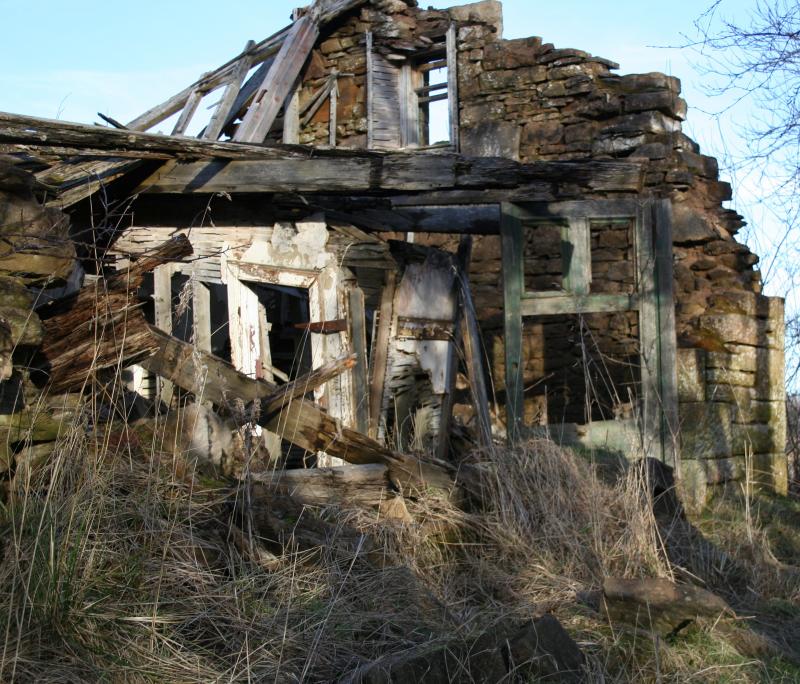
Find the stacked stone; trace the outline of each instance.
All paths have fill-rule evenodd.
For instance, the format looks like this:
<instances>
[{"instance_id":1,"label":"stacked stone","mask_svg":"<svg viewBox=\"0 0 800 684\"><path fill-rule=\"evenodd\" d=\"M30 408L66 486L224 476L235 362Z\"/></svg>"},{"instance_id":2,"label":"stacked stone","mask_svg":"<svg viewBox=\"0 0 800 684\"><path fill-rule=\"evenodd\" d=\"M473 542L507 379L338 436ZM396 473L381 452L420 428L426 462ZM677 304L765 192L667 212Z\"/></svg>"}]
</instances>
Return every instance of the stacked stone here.
<instances>
[{"instance_id":1,"label":"stacked stone","mask_svg":"<svg viewBox=\"0 0 800 684\"><path fill-rule=\"evenodd\" d=\"M338 79L337 132L337 146L361 149L367 147L367 119L366 86L367 79L366 36L367 31L373 32L375 51L398 64L404 62L407 56L430 47L433 41L431 36L443 36L452 20L448 12L439 10L418 10L414 0L372 0L358 15L347 18L330 32L313 52L308 66L302 76L301 105L311 100L317 90L325 84L329 75L335 70L341 74ZM299 141L304 144L327 144L329 139L330 103L328 99L301 130Z\"/></svg>"},{"instance_id":2,"label":"stacked stone","mask_svg":"<svg viewBox=\"0 0 800 684\"><path fill-rule=\"evenodd\" d=\"M739 215L721 205L732 198L730 184L719 181L717 160L700 154L698 146L680 131L687 109L676 78L656 73L619 76L611 73L618 65L576 49L560 50L536 37L496 42L491 27L475 25L459 30L459 87L462 152L469 154L510 156L524 161L621 158L645 162L645 188L672 200L673 212L676 315L680 347L681 405L684 469L698 499L704 499L709 486L742 477L751 461L755 475L780 492L786 489L783 369L783 301L762 296L758 258L734 238L744 223ZM623 241L609 232L593 237L593 291L615 292L627 279L632 262L630 253L597 251L601 240ZM612 276L616 270L625 270L619 282Z\"/></svg>"}]
</instances>

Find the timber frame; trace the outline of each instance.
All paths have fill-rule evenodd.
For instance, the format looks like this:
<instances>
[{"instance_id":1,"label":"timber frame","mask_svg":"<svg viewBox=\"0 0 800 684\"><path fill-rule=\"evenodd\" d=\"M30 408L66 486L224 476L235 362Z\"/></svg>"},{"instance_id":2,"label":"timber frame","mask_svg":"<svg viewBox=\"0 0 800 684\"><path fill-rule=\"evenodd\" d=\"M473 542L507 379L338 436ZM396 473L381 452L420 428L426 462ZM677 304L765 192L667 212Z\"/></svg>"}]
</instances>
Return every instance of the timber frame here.
<instances>
[{"instance_id":1,"label":"timber frame","mask_svg":"<svg viewBox=\"0 0 800 684\"><path fill-rule=\"evenodd\" d=\"M677 462L678 411L675 324L672 287L672 232L669 200L638 199L536 203L503 203L501 211L504 299L505 349L508 439L512 441L520 440L526 432L523 423L523 385L520 361L522 350L522 318L528 316L609 313L632 311L638 312L641 383L641 396L637 413L643 453L672 465ZM615 295L590 293L591 271L589 223L599 219L633 222L636 263L636 288L634 293ZM554 221L561 223L564 279L562 292L531 292L525 290L522 257L524 231L536 230L536 224Z\"/></svg>"}]
</instances>

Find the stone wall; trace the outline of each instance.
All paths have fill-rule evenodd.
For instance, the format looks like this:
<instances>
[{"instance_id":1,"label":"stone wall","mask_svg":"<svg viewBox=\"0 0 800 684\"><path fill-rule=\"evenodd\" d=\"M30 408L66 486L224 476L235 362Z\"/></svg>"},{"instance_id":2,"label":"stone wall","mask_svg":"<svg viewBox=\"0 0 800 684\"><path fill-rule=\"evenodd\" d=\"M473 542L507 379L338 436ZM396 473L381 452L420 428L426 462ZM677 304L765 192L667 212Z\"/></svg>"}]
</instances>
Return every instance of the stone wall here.
<instances>
[{"instance_id":1,"label":"stone wall","mask_svg":"<svg viewBox=\"0 0 800 684\"><path fill-rule=\"evenodd\" d=\"M758 257L734 238L744 224L740 216L722 204L731 198L731 186L719 180L716 159L700 154L699 147L680 130L687 111L678 79L657 73L618 76L612 72L618 65L579 50L558 49L536 37L498 42L491 27L475 25L459 29L459 94L462 153L510 156L520 160L635 159L646 162L645 190L671 199L673 207L675 296L678 333L683 472L698 500L704 500L709 486L740 478L751 464L758 477L779 491L786 489L782 300L762 296ZM614 233L603 231L593 238L593 285L614 291L625 283L612 275L630 265L629 254L613 253L600 241L615 243ZM493 278L483 263L477 288ZM550 259L546 244L537 244L538 252L529 256ZM606 324L611 343L625 336ZM542 338L525 346L534 350L547 342Z\"/></svg>"},{"instance_id":2,"label":"stone wall","mask_svg":"<svg viewBox=\"0 0 800 684\"><path fill-rule=\"evenodd\" d=\"M376 50L397 64L441 37L452 20L458 24L458 74L461 150L466 155L503 156L521 160L634 159L646 164L643 191L672 199L674 263L684 470L701 500L709 486L740 477L751 462L762 478L779 491L785 490L782 301L762 296L758 257L734 238L744 223L740 215L722 205L731 198L730 184L720 181L716 159L701 154L698 145L680 130L688 110L676 78L657 73L618 75L616 63L575 49L559 49L537 37L500 41L502 18L499 3L480 3L450 10L420 10L412 0L376 0L332 28L316 48L303 77L301 103L308 101L334 68L340 71L337 144L355 148L367 146L365 32L374 32ZM638 376L630 371L637 331L635 315L596 316L528 322L524 332L526 415L531 422L586 416L586 383L613 388L595 392L592 418L606 417L624 406ZM471 277L476 303L492 361L493 383L503 399L502 276L498 236L478 236L474 243ZM614 293L627 291L633 281L630 238L598 225L592 235L593 292ZM529 247L529 287L555 288L560 274L557 256L543 239ZM327 144L329 112L327 102L300 132L300 143ZM596 353L588 365L606 369L595 378L586 374L586 338ZM452 239L418 235L418 241L455 248Z\"/></svg>"}]
</instances>

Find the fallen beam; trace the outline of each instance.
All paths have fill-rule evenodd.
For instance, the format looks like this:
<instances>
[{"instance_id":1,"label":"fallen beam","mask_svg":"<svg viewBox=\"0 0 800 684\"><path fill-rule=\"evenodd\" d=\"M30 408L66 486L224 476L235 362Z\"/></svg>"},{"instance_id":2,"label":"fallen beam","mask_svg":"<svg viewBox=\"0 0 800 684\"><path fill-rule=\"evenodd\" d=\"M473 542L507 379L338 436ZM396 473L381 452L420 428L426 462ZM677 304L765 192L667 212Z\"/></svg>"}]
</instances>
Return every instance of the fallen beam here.
<instances>
[{"instance_id":1,"label":"fallen beam","mask_svg":"<svg viewBox=\"0 0 800 684\"><path fill-rule=\"evenodd\" d=\"M423 461L410 455L393 452L367 436L341 425L339 421L328 415L312 401L302 398L290 402L276 415L268 417L262 410L260 424L293 444L312 452L322 451L353 464L380 463L387 465L393 484L401 490L430 486L448 490L453 488L455 471L447 464ZM208 401L223 406L238 398L246 403L273 398L281 390L271 383L244 375L228 363L175 338L151 326L150 331L160 344L159 352L140 362L142 366L194 394L199 401Z\"/></svg>"},{"instance_id":2,"label":"fallen beam","mask_svg":"<svg viewBox=\"0 0 800 684\"><path fill-rule=\"evenodd\" d=\"M254 473L249 476L252 482L263 486L265 499L269 500L271 494L290 497L301 504L322 506L337 505L376 507L395 495L390 492L390 483L387 466L383 464L367 464L325 468L315 468L273 471L264 473Z\"/></svg>"}]
</instances>

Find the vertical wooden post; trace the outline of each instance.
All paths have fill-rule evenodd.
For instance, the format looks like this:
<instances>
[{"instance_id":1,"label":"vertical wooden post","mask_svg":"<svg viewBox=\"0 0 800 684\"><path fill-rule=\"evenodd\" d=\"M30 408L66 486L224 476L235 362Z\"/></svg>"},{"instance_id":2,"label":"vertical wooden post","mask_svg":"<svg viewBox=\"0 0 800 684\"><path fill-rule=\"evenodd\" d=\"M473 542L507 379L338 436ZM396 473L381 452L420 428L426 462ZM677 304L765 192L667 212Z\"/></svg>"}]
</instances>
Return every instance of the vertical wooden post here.
<instances>
[{"instance_id":1,"label":"vertical wooden post","mask_svg":"<svg viewBox=\"0 0 800 684\"><path fill-rule=\"evenodd\" d=\"M355 426L358 431L367 434L369 427L369 396L365 306L364 292L359 287L353 287L348 292L348 321L350 342L352 351L356 354L356 365L353 370L353 390L355 421Z\"/></svg>"},{"instance_id":2,"label":"vertical wooden post","mask_svg":"<svg viewBox=\"0 0 800 684\"><path fill-rule=\"evenodd\" d=\"M649 199L641 203L637 216L635 234L639 300L639 329L641 390L640 415L643 451L645 456L661 459L661 421L659 399L659 369L658 348L659 344L658 305L656 293L655 260L653 241L653 203Z\"/></svg>"},{"instance_id":3,"label":"vertical wooden post","mask_svg":"<svg viewBox=\"0 0 800 684\"><path fill-rule=\"evenodd\" d=\"M471 261L472 239L471 235L462 235L460 241L456 258L456 278L454 282L452 295L454 300L453 337L449 344L447 356L447 367L445 371L445 392L442 403L437 449L437 457L441 459L447 458L449 450L449 440L459 356L457 352L458 341L461 337L460 333L464 322L464 308L458 305L460 299L461 283L462 274L467 272Z\"/></svg>"},{"instance_id":4,"label":"vertical wooden post","mask_svg":"<svg viewBox=\"0 0 800 684\"><path fill-rule=\"evenodd\" d=\"M332 84L330 92L329 113L329 144L332 148L336 146L337 126L338 92L338 79L335 79Z\"/></svg>"},{"instance_id":5,"label":"vertical wooden post","mask_svg":"<svg viewBox=\"0 0 800 684\"><path fill-rule=\"evenodd\" d=\"M506 413L507 433L509 442L519 441L524 414L522 362L522 331L521 300L524 283L522 258L523 228L520 213L515 205L508 203L501 203L501 231L504 298Z\"/></svg>"},{"instance_id":6,"label":"vertical wooden post","mask_svg":"<svg viewBox=\"0 0 800 684\"><path fill-rule=\"evenodd\" d=\"M367 103L367 145L368 149L374 148L374 66L373 43L373 33L367 30L366 35L366 59L367 81L367 91L366 95Z\"/></svg>"},{"instance_id":7,"label":"vertical wooden post","mask_svg":"<svg viewBox=\"0 0 800 684\"><path fill-rule=\"evenodd\" d=\"M299 144L300 120L300 116L299 112L300 106L300 93L301 85L299 77L292 92L284 106L284 118L282 136L282 142L286 144Z\"/></svg>"},{"instance_id":8,"label":"vertical wooden post","mask_svg":"<svg viewBox=\"0 0 800 684\"><path fill-rule=\"evenodd\" d=\"M195 280L193 284L193 297L192 306L194 341L195 345L203 351L211 353L211 315L210 292L207 285L199 281Z\"/></svg>"},{"instance_id":9,"label":"vertical wooden post","mask_svg":"<svg viewBox=\"0 0 800 684\"><path fill-rule=\"evenodd\" d=\"M155 325L171 335L173 326L172 311L172 278L175 268L173 264L165 264L155 267L154 272L154 303ZM157 381L157 389L158 397L168 406L171 402L174 390L173 383L158 376Z\"/></svg>"},{"instance_id":10,"label":"vertical wooden post","mask_svg":"<svg viewBox=\"0 0 800 684\"><path fill-rule=\"evenodd\" d=\"M673 274L672 207L669 199L655 201L655 240L656 290L658 317L658 340L660 395L662 412L661 431L662 457L665 463L673 467L679 467L679 426L677 376L677 350Z\"/></svg>"},{"instance_id":11,"label":"vertical wooden post","mask_svg":"<svg viewBox=\"0 0 800 684\"><path fill-rule=\"evenodd\" d=\"M370 383L369 434L373 439L377 438L379 431L379 425L382 412L382 405L388 358L388 350L393 319L393 303L396 286L396 272L387 270L385 284L382 292L377 335L374 347L374 358L372 364L372 375Z\"/></svg>"},{"instance_id":12,"label":"vertical wooden post","mask_svg":"<svg viewBox=\"0 0 800 684\"><path fill-rule=\"evenodd\" d=\"M451 23L448 29L446 37L446 54L448 74L448 99L450 134L450 142L455 152L460 151L459 131L458 69L457 60L457 31L455 23Z\"/></svg>"},{"instance_id":13,"label":"vertical wooden post","mask_svg":"<svg viewBox=\"0 0 800 684\"><path fill-rule=\"evenodd\" d=\"M591 244L589 220L584 217L570 217L562 232L563 289L573 294L588 295L590 291L591 279Z\"/></svg>"}]
</instances>

